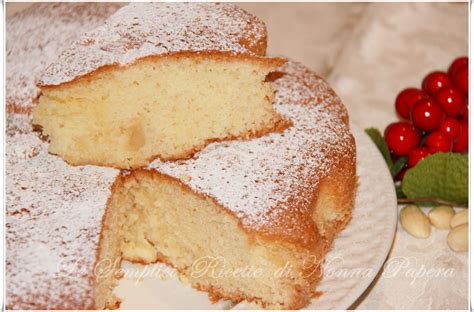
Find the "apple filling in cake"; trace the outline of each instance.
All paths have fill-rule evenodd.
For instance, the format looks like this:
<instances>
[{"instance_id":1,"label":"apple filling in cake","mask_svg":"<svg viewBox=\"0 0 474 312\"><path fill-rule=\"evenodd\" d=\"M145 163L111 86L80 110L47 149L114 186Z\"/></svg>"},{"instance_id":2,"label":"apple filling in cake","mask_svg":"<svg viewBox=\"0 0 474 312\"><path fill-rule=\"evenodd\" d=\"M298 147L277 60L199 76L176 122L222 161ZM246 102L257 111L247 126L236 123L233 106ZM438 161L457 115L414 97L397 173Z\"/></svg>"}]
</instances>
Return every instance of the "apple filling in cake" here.
<instances>
[{"instance_id":1,"label":"apple filling in cake","mask_svg":"<svg viewBox=\"0 0 474 312\"><path fill-rule=\"evenodd\" d=\"M265 77L282 63L283 59L266 59L258 57L232 57L224 53L216 53L211 55L184 53L162 57L151 57L143 59L130 66L104 69L73 82L54 87L43 87L39 104L34 110L33 123L41 126L43 134L48 135L50 142L49 151L60 156L69 163L76 165L95 164L124 169L143 167L157 157L165 160L187 158L212 141L236 138L247 139L285 128L287 124L272 108L273 91Z\"/></svg>"}]
</instances>

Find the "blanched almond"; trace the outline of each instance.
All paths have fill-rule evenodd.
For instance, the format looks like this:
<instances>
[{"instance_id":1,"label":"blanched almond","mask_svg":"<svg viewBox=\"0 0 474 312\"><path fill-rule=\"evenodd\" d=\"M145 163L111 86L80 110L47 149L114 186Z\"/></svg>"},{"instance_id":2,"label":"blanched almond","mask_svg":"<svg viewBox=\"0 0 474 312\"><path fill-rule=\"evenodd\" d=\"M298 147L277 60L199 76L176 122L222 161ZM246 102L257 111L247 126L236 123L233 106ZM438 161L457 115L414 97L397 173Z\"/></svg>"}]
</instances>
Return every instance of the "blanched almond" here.
<instances>
[{"instance_id":1,"label":"blanched almond","mask_svg":"<svg viewBox=\"0 0 474 312\"><path fill-rule=\"evenodd\" d=\"M451 220L450 223L451 228L454 228L459 225L463 224L468 223L468 209L464 209L454 215Z\"/></svg>"},{"instance_id":2,"label":"blanched almond","mask_svg":"<svg viewBox=\"0 0 474 312\"><path fill-rule=\"evenodd\" d=\"M454 251L467 251L468 249L468 225L469 224L466 223L459 225L452 229L449 233L447 239L448 246Z\"/></svg>"},{"instance_id":3,"label":"blanched almond","mask_svg":"<svg viewBox=\"0 0 474 312\"><path fill-rule=\"evenodd\" d=\"M411 235L418 238L426 238L430 236L431 230L431 226L428 218L422 210L418 206L412 205L408 205L401 210L400 215L400 222L404 229Z\"/></svg>"},{"instance_id":4,"label":"blanched almond","mask_svg":"<svg viewBox=\"0 0 474 312\"><path fill-rule=\"evenodd\" d=\"M449 229L450 227L450 222L452 218L455 214L455 210L450 206L449 206L441 205L443 206L438 206L432 209L431 210L428 215L431 224L437 228L442 229Z\"/></svg>"}]
</instances>

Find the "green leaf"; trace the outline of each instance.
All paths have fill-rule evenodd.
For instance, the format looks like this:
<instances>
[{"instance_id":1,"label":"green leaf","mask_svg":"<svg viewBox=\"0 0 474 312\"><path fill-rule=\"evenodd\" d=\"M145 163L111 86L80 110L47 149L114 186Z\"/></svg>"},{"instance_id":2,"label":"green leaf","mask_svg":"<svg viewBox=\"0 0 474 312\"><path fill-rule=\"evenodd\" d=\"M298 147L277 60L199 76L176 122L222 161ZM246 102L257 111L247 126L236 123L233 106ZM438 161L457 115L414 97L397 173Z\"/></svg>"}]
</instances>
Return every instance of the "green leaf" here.
<instances>
[{"instance_id":1,"label":"green leaf","mask_svg":"<svg viewBox=\"0 0 474 312\"><path fill-rule=\"evenodd\" d=\"M468 157L466 154L452 153L436 153L426 157L413 168L407 171L402 184L402 192L409 198L434 198L459 204L466 204L468 201Z\"/></svg>"},{"instance_id":2,"label":"green leaf","mask_svg":"<svg viewBox=\"0 0 474 312\"><path fill-rule=\"evenodd\" d=\"M399 172L403 169L408 159L407 157L399 157L396 161L391 167L390 165L390 171L392 175L392 177L396 177Z\"/></svg>"},{"instance_id":3,"label":"green leaf","mask_svg":"<svg viewBox=\"0 0 474 312\"><path fill-rule=\"evenodd\" d=\"M369 128L365 129L366 134L368 135L377 147L381 153L386 162L390 169L391 165L392 167L392 162L390 152L388 147L382 135L378 129L374 128Z\"/></svg>"},{"instance_id":4,"label":"green leaf","mask_svg":"<svg viewBox=\"0 0 474 312\"><path fill-rule=\"evenodd\" d=\"M397 197L397 199L406 198L405 194L403 193L401 184L399 185L395 185L395 189Z\"/></svg>"}]
</instances>

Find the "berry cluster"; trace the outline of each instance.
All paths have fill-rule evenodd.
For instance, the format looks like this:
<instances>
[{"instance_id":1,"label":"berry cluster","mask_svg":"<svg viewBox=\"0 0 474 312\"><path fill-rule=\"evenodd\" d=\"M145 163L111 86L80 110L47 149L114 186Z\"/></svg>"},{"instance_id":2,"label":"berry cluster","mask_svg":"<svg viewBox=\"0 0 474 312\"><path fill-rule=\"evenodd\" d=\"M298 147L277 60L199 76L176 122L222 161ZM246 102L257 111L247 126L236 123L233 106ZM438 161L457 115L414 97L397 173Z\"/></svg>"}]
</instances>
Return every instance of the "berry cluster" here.
<instances>
[{"instance_id":1,"label":"berry cluster","mask_svg":"<svg viewBox=\"0 0 474 312\"><path fill-rule=\"evenodd\" d=\"M432 72L424 78L421 89L415 88L407 88L399 93L395 102L396 110L403 119L410 120L391 123L385 130L384 137L393 158L407 157L407 161L403 170L398 174L398 179L402 180L406 170L413 167L421 160L430 154L438 152L451 152L466 153L468 149L468 57L460 57L453 61L447 72L437 71Z\"/></svg>"}]
</instances>

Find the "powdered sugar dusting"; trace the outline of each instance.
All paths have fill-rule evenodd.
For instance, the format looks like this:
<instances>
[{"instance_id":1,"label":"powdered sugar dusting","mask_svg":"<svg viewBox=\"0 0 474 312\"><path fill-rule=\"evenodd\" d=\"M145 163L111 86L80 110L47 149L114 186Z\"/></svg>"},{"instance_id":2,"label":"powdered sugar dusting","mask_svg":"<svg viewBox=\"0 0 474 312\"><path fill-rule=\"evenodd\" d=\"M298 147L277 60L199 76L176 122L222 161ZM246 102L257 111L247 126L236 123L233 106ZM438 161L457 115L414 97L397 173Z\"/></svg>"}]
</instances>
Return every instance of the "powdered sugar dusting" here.
<instances>
[{"instance_id":1,"label":"powdered sugar dusting","mask_svg":"<svg viewBox=\"0 0 474 312\"><path fill-rule=\"evenodd\" d=\"M36 102L39 95L39 90L36 86L39 76L44 70L51 63L82 34L100 25L114 12L122 5L115 4L83 3L41 3L34 4L29 8L14 15L6 18L6 90L7 110L12 111L26 113L30 111L32 107Z\"/></svg>"},{"instance_id":2,"label":"powdered sugar dusting","mask_svg":"<svg viewBox=\"0 0 474 312\"><path fill-rule=\"evenodd\" d=\"M15 309L67 309L92 308L92 288L93 268L96 258L96 250L99 239L101 219L105 209L105 204L110 192L109 187L117 174L117 170L92 166L78 167L69 166L60 159L47 153L47 144L41 141L34 132L6 135L6 259L7 307Z\"/></svg>"},{"instance_id":3,"label":"powdered sugar dusting","mask_svg":"<svg viewBox=\"0 0 474 312\"><path fill-rule=\"evenodd\" d=\"M19 309L67 309L92 308L92 287L93 269L106 201L110 193L109 187L118 173L115 169L90 166L75 167L67 165L59 158L47 153L47 143L41 141L28 125L30 120L28 115L9 115L7 119L6 153L6 261L7 307ZM294 235L305 220L297 216L308 211L313 192L319 182L335 164L335 158L354 157L354 145L348 127L343 121L347 116L340 101L320 78L305 69L295 70L300 64L290 62L281 69L287 74L273 82L277 91L275 105L278 112L293 120L294 125L281 133L274 133L248 141L231 141L211 144L196 155L196 159L177 162L155 162L149 167L176 177L196 191L212 197L237 216L248 229L260 231L283 221L286 227L280 231Z\"/></svg>"},{"instance_id":4,"label":"powdered sugar dusting","mask_svg":"<svg viewBox=\"0 0 474 312\"><path fill-rule=\"evenodd\" d=\"M282 133L274 133L254 140L213 143L196 155L195 159L178 162L167 162L155 161L150 167L180 179L194 190L213 198L235 214L249 228L256 230L264 229L279 222L286 210L292 207L302 213L308 210L313 193L319 182L335 164L335 159L350 158L354 160L354 148L352 135L343 120L347 117L343 105L326 83L310 72L300 70L295 74L287 74L275 81L276 96L275 105L278 112L292 120L295 124ZM283 72L292 72L301 65L291 62L282 69Z\"/></svg>"},{"instance_id":5,"label":"powdered sugar dusting","mask_svg":"<svg viewBox=\"0 0 474 312\"><path fill-rule=\"evenodd\" d=\"M60 56L58 60L49 66L42 77L41 84L46 85L57 85L94 71L102 66L114 64L125 65L145 56L166 54L171 52L184 51L227 51L237 53L254 54L266 39L266 32L264 24L243 10L229 4L207 3L134 3L120 9L101 26L85 34Z\"/></svg>"}]
</instances>

